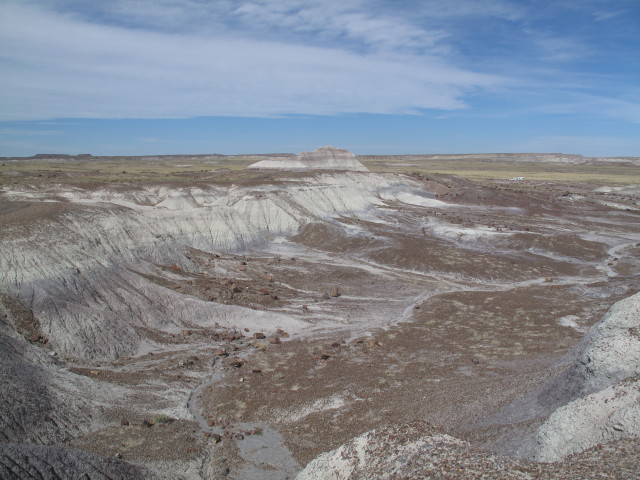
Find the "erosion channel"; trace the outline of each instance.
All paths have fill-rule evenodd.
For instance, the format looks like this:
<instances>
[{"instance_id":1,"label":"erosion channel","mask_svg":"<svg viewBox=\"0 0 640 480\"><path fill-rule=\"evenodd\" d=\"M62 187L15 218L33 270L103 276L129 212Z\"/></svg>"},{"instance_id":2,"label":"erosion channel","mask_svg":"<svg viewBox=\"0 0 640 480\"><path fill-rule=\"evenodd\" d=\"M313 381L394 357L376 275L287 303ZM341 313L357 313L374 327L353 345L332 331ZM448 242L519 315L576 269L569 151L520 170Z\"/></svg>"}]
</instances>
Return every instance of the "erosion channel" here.
<instances>
[{"instance_id":1,"label":"erosion channel","mask_svg":"<svg viewBox=\"0 0 640 480\"><path fill-rule=\"evenodd\" d=\"M91 182L56 180L2 184L0 195L0 372L1 376L0 477L33 478L54 471L61 479L84 472L91 478L281 479L286 478L423 478L457 474L446 478L478 478L500 471L504 478L594 478L602 472L617 478L637 478L640 426L640 220L640 189L572 182L491 180L472 182L452 175L371 173L359 164L357 171L263 171L252 169L190 177L189 182Z\"/></svg>"}]
</instances>

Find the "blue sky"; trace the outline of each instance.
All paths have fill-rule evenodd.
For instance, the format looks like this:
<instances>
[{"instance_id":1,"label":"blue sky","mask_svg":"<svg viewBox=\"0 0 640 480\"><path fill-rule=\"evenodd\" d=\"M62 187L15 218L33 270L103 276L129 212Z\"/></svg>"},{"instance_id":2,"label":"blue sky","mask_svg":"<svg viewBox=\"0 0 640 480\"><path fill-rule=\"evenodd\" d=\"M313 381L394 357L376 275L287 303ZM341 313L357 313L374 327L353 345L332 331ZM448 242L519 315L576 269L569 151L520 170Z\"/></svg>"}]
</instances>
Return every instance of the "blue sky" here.
<instances>
[{"instance_id":1,"label":"blue sky","mask_svg":"<svg viewBox=\"0 0 640 480\"><path fill-rule=\"evenodd\" d=\"M640 0L279 0L109 0L0 0L0 156L26 156L44 152L114 155L298 152L329 144L364 154L507 152L559 152L598 156L640 156Z\"/></svg>"}]
</instances>

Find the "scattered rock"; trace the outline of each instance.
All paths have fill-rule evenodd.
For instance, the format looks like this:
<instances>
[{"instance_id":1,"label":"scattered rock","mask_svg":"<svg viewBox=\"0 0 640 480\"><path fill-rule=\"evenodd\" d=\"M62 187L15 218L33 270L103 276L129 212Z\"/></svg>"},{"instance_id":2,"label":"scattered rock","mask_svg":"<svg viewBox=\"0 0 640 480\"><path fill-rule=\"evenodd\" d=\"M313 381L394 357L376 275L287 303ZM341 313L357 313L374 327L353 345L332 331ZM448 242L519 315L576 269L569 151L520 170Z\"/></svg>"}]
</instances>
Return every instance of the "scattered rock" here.
<instances>
[{"instance_id":1,"label":"scattered rock","mask_svg":"<svg viewBox=\"0 0 640 480\"><path fill-rule=\"evenodd\" d=\"M269 340L270 344L280 344L281 342L280 338L276 336L277 337L271 337Z\"/></svg>"},{"instance_id":2,"label":"scattered rock","mask_svg":"<svg viewBox=\"0 0 640 480\"><path fill-rule=\"evenodd\" d=\"M215 426L215 421L213 419L209 419L207 422L207 424L210 428L211 427Z\"/></svg>"},{"instance_id":3,"label":"scattered rock","mask_svg":"<svg viewBox=\"0 0 640 480\"><path fill-rule=\"evenodd\" d=\"M33 343L38 343L42 342L43 338L42 335L41 335L37 333L33 333L29 338L29 341Z\"/></svg>"},{"instance_id":4,"label":"scattered rock","mask_svg":"<svg viewBox=\"0 0 640 480\"><path fill-rule=\"evenodd\" d=\"M370 338L366 340L366 346L370 348L377 347L375 346L380 346L380 343L373 338Z\"/></svg>"},{"instance_id":5,"label":"scattered rock","mask_svg":"<svg viewBox=\"0 0 640 480\"><path fill-rule=\"evenodd\" d=\"M121 424L123 426L129 426L130 424L128 420L126 419L121 419L120 425Z\"/></svg>"},{"instance_id":6,"label":"scattered rock","mask_svg":"<svg viewBox=\"0 0 640 480\"><path fill-rule=\"evenodd\" d=\"M258 374L262 373L262 370L258 368L253 368L251 373Z\"/></svg>"},{"instance_id":7,"label":"scattered rock","mask_svg":"<svg viewBox=\"0 0 640 480\"><path fill-rule=\"evenodd\" d=\"M285 331L279 328L277 330L276 328L275 334L279 336L280 337L284 338L288 338L289 336L289 334Z\"/></svg>"},{"instance_id":8,"label":"scattered rock","mask_svg":"<svg viewBox=\"0 0 640 480\"><path fill-rule=\"evenodd\" d=\"M260 332L255 332L254 334L254 338L258 339L262 339L266 338L266 335L264 333Z\"/></svg>"}]
</instances>

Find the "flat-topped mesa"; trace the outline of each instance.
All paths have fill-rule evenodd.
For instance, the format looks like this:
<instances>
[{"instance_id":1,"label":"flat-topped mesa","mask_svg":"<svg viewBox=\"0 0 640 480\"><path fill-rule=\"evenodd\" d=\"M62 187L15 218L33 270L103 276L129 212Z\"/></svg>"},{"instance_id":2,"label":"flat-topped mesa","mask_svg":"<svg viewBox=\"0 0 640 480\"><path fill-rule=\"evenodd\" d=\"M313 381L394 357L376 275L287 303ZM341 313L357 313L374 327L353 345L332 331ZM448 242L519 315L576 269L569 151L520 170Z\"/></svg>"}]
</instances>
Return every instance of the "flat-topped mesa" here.
<instances>
[{"instance_id":1,"label":"flat-topped mesa","mask_svg":"<svg viewBox=\"0 0 640 480\"><path fill-rule=\"evenodd\" d=\"M353 153L343 149L335 148L330 146L326 146L311 152L301 152L297 158L311 169L331 169L348 170L367 171L367 168L358 161Z\"/></svg>"},{"instance_id":2,"label":"flat-topped mesa","mask_svg":"<svg viewBox=\"0 0 640 480\"><path fill-rule=\"evenodd\" d=\"M368 171L368 169L357 160L354 154L346 150L335 148L330 146L326 146L311 152L301 152L297 156L292 158L286 157L281 157L264 160L251 165L246 168L265 169L288 170L339 170L362 171Z\"/></svg>"}]
</instances>

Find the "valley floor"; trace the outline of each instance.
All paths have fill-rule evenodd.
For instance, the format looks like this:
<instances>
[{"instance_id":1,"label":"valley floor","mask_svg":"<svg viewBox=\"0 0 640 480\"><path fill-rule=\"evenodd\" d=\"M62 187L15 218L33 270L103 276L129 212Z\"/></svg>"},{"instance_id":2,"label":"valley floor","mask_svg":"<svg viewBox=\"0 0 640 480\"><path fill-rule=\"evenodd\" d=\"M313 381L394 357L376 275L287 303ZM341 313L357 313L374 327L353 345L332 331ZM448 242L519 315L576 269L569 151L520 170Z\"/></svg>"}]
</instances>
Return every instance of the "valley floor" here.
<instances>
[{"instance_id":1,"label":"valley floor","mask_svg":"<svg viewBox=\"0 0 640 480\"><path fill-rule=\"evenodd\" d=\"M38 367L64 375L51 398L86 410L82 426L47 438L8 426L4 442L56 445L138 465L167 478L293 478L314 458L374 429L391 441L378 446L378 456L393 456L392 445L407 445L426 435L446 435L456 439L429 447L431 455L415 454L395 478L488 478L500 472L501 478L638 478L640 442L632 437L603 443L550 464L510 457L553 411L520 402L568 368L570 352L613 304L640 291L640 190L596 191L592 185L554 182L471 182L449 176L356 174L347 183L330 173L311 180L283 175L234 184L204 200L176 188L154 203L133 186L108 195L87 187L68 198L42 188L5 189L0 204L4 248L71 225L78 250L58 250L71 259L63 268L30 264L29 254L3 253L3 333L14 342L26 342L24 358ZM248 238L235 219L228 222L242 238L234 244L205 242L183 226L177 200L202 211L214 203L234 207L249 196L261 206L241 207L248 226L260 224L260 234ZM105 230L129 239L125 245L97 245L81 222L96 215L113 216ZM119 223L122 215L136 222L151 210L161 215L176 211L175 226L163 233L152 226ZM295 188L316 188L306 199L296 197ZM199 235L220 238L198 223ZM293 209L289 219L271 204ZM5 396L4 410L15 408L14 401ZM121 340L129 332L137 338L135 344ZM148 238L136 233L136 228L149 228ZM38 221L59 222L46 230ZM333 211L313 211L329 202ZM378 478L373 470L356 478ZM93 320L98 307L106 316ZM38 360L41 351L52 361ZM83 337L81 347L72 336Z\"/></svg>"}]
</instances>

